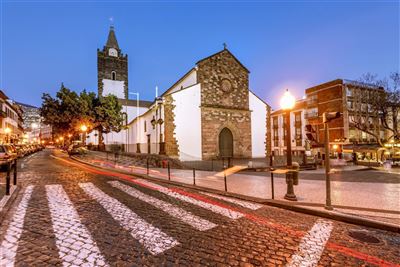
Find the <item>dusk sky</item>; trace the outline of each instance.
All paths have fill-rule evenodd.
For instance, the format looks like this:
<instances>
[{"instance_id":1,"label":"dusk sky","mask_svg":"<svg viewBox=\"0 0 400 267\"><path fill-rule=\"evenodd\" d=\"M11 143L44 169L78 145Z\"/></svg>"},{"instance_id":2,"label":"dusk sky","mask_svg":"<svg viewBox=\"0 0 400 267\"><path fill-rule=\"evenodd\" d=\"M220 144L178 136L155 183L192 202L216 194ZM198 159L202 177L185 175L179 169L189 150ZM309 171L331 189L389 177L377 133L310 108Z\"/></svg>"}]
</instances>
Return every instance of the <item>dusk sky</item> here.
<instances>
[{"instance_id":1,"label":"dusk sky","mask_svg":"<svg viewBox=\"0 0 400 267\"><path fill-rule=\"evenodd\" d=\"M1 73L0 88L11 98L20 102L40 106L42 92L48 92L54 95L62 82L69 88L78 91L85 89L97 92L97 65L96 50L105 44L110 24L109 18L113 16L118 43L123 52L129 55L129 92L140 92L142 99L153 100L157 84L161 93L189 70L199 60L221 50L225 41L228 48L250 71L250 88L275 109L285 88L289 88L297 98L302 98L305 88L337 78L357 79L365 72L375 73L382 77L399 70L399 13L399 1L341 1L319 2L315 1L215 2L192 1L187 3L179 2L93 2L81 3L70 1L55 2L45 1L1 1Z\"/></svg>"}]
</instances>

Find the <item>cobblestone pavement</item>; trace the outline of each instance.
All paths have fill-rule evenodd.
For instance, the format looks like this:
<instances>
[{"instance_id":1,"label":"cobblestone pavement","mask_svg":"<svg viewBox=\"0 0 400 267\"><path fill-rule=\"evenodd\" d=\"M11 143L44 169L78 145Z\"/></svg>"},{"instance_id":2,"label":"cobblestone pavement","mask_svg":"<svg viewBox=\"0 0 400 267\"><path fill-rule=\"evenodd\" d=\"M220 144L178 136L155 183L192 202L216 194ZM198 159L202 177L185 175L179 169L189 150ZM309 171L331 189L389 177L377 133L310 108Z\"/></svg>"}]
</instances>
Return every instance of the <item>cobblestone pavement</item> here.
<instances>
[{"instance_id":1,"label":"cobblestone pavement","mask_svg":"<svg viewBox=\"0 0 400 267\"><path fill-rule=\"evenodd\" d=\"M283 266L400 266L400 234L347 224L220 196L158 183L130 176L97 169L71 161L61 153L45 150L22 162L19 179L22 188L0 227L0 266ZM357 240L348 235L351 230L357 230L359 235L370 235L372 243Z\"/></svg>"}]
</instances>

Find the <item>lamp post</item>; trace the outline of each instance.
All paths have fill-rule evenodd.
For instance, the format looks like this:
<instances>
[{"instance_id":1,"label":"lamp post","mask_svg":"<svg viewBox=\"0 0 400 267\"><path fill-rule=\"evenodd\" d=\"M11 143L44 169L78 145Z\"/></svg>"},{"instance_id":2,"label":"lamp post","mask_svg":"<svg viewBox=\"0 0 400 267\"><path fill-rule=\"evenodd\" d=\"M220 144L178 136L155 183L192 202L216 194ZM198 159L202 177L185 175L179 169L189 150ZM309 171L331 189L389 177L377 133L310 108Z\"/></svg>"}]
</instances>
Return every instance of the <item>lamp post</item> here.
<instances>
[{"instance_id":1,"label":"lamp post","mask_svg":"<svg viewBox=\"0 0 400 267\"><path fill-rule=\"evenodd\" d=\"M291 134L290 115L291 111L293 108L295 104L295 98L289 93L288 88L281 99L280 104L281 108L285 111L286 129L286 139L287 169L292 169L292 159L291 138ZM295 193L294 195L293 180L293 175L291 171L288 171L286 174L287 192L284 198L288 200L296 201L297 199Z\"/></svg>"},{"instance_id":2,"label":"lamp post","mask_svg":"<svg viewBox=\"0 0 400 267\"><path fill-rule=\"evenodd\" d=\"M137 129L136 137L136 141L137 149L136 153L140 153L140 147L139 140L140 142L139 135L139 125L140 127L139 118L139 92L133 93L134 92L129 92L129 94L134 95L136 95L137 105L136 104L137 118L137 124L136 131Z\"/></svg>"},{"instance_id":3,"label":"lamp post","mask_svg":"<svg viewBox=\"0 0 400 267\"><path fill-rule=\"evenodd\" d=\"M80 129L82 132L82 143L86 144L86 132L88 129L86 125L81 125Z\"/></svg>"},{"instance_id":4,"label":"lamp post","mask_svg":"<svg viewBox=\"0 0 400 267\"><path fill-rule=\"evenodd\" d=\"M10 136L11 130L9 127L6 127L4 131L6 134L6 143L9 143Z\"/></svg>"}]
</instances>

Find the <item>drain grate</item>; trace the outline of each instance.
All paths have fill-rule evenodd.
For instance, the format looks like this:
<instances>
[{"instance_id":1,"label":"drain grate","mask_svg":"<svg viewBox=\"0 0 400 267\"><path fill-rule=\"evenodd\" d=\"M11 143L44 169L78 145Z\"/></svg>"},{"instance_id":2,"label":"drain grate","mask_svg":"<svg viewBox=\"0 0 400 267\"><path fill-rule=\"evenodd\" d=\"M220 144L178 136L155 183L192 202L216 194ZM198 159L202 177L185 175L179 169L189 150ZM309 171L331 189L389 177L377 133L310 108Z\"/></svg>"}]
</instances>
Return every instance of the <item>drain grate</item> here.
<instances>
[{"instance_id":1,"label":"drain grate","mask_svg":"<svg viewBox=\"0 0 400 267\"><path fill-rule=\"evenodd\" d=\"M376 237L372 235L367 231L363 230L349 230L348 233L350 237L359 241L372 244L377 244L381 243L381 240Z\"/></svg>"}]
</instances>

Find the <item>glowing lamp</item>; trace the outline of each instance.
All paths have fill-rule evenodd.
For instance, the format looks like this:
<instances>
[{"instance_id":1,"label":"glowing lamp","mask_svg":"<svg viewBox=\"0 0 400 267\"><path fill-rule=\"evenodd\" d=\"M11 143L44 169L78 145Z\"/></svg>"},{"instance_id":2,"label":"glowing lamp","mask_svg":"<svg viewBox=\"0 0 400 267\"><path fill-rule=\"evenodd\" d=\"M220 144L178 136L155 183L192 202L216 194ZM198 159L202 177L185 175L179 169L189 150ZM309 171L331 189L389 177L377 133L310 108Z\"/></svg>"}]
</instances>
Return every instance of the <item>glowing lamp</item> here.
<instances>
[{"instance_id":1,"label":"glowing lamp","mask_svg":"<svg viewBox=\"0 0 400 267\"><path fill-rule=\"evenodd\" d=\"M80 128L82 132L86 132L88 128L87 127L86 125L82 125Z\"/></svg>"},{"instance_id":2,"label":"glowing lamp","mask_svg":"<svg viewBox=\"0 0 400 267\"><path fill-rule=\"evenodd\" d=\"M295 105L295 100L294 96L289 93L288 89L287 89L280 101L280 105L283 110L288 110L292 109Z\"/></svg>"}]
</instances>

